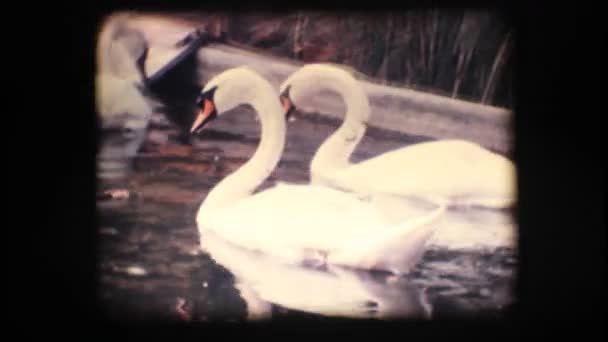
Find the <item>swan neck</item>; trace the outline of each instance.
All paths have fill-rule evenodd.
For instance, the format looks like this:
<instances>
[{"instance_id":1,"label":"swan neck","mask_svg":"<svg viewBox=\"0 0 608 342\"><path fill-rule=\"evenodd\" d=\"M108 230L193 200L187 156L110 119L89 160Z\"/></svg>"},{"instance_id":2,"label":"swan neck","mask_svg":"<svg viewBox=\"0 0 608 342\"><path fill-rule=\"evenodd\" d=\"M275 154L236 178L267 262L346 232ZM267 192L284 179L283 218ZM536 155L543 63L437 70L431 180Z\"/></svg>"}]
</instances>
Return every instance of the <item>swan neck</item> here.
<instances>
[{"instance_id":1,"label":"swan neck","mask_svg":"<svg viewBox=\"0 0 608 342\"><path fill-rule=\"evenodd\" d=\"M344 168L350 166L350 159L353 152L365 134L367 122L370 114L369 107L369 102L366 94L361 85L353 81L342 80L333 83L333 90L337 91L342 97L345 104L346 110L344 120L338 129L320 146L311 163L311 173L314 175L332 169Z\"/></svg>"},{"instance_id":2,"label":"swan neck","mask_svg":"<svg viewBox=\"0 0 608 342\"><path fill-rule=\"evenodd\" d=\"M218 208L235 202L251 195L254 191L272 172L278 163L282 154L285 145L286 127L285 119L282 115L282 109L277 99L279 97L260 94L249 102L258 116L261 127L261 135L260 142L252 158L236 171L223 179L208 195L203 205L207 209L211 207ZM266 89L266 94L274 94L273 89Z\"/></svg>"},{"instance_id":3,"label":"swan neck","mask_svg":"<svg viewBox=\"0 0 608 342\"><path fill-rule=\"evenodd\" d=\"M136 59L142 55L147 46L147 43L142 33L128 25L125 17L116 17L106 23L99 36L97 51L97 73L103 73L110 74L115 77L137 83L142 83L142 76L137 64Z\"/></svg>"}]
</instances>

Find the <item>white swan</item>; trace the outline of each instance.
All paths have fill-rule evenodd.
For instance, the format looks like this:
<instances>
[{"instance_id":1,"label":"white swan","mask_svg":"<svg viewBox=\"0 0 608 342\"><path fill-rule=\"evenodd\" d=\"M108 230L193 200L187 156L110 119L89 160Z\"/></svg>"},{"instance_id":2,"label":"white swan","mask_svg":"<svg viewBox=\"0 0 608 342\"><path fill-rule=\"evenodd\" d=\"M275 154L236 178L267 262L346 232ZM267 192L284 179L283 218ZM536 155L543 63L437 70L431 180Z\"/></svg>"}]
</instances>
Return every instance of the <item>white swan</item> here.
<instances>
[{"instance_id":1,"label":"white swan","mask_svg":"<svg viewBox=\"0 0 608 342\"><path fill-rule=\"evenodd\" d=\"M397 273L406 273L417 263L423 252L426 242L435 230L432 223L445 211L445 207L440 207L429 214L421 215L397 224L390 224L375 206L358 198L354 195L321 186L280 184L272 188L253 194L254 190L268 177L278 163L285 145L286 129L285 117L278 98L278 94L271 84L255 72L245 67L229 69L215 77L206 84L200 96L201 110L191 128L192 132L200 130L209 120L242 104L250 104L258 114L261 125L261 139L258 147L252 158L236 171L226 177L211 190L200 207L196 218L202 240L206 231L211 231L233 244L296 263L307 262L342 265L356 268L385 270Z\"/></svg>"},{"instance_id":2,"label":"white swan","mask_svg":"<svg viewBox=\"0 0 608 342\"><path fill-rule=\"evenodd\" d=\"M128 12L114 14L105 19L99 32L96 54L96 111L103 134L98 155L98 175L102 178L124 178L130 168L130 164L145 140L149 123L155 113L161 113L182 130L187 131L181 124L186 120L190 125L191 119L181 119L187 117L190 111L195 114L194 109L180 104L192 102L200 89L199 81L188 72L186 77L178 77L181 90L178 96L174 96L176 73L184 73L184 66L188 69L196 68L196 52L210 37L199 31L191 32L180 41L172 42L177 34L169 34L165 41L158 41L164 34L156 33L151 35L151 24L141 25L142 16Z\"/></svg>"},{"instance_id":3,"label":"white swan","mask_svg":"<svg viewBox=\"0 0 608 342\"><path fill-rule=\"evenodd\" d=\"M129 26L130 13L119 13L111 16L106 19L99 33L96 55L95 98L97 115L103 135L98 153L98 175L102 178L124 178L129 169L130 160L134 157L146 138L147 128L157 103L154 99L143 94L145 74L144 65L148 49L148 44L142 32Z\"/></svg>"},{"instance_id":4,"label":"white swan","mask_svg":"<svg viewBox=\"0 0 608 342\"><path fill-rule=\"evenodd\" d=\"M96 82L96 107L103 129L121 131L129 141L127 148L121 147L128 158L134 156L145 138L148 125L155 111L161 113L179 126L179 121L172 106L181 99L174 99L173 91L167 91L166 79L168 75L175 79L175 70L191 62L192 57L196 58L196 53L211 37L207 34L198 30L189 33L179 41L170 44L166 42L149 44L150 32L143 31L153 29L138 22L141 18L136 13L127 12L110 15L103 23L99 35L96 54L97 59ZM181 79L180 86L187 89L195 87L194 96L196 98L200 81L195 77L189 80L189 76ZM184 116L184 108L180 108L180 115ZM174 82L171 86L175 88Z\"/></svg>"},{"instance_id":5,"label":"white swan","mask_svg":"<svg viewBox=\"0 0 608 342\"><path fill-rule=\"evenodd\" d=\"M126 128L136 135L135 142L127 154L132 155L145 137L145 131L154 109L156 103L153 99L142 94L144 79L145 79L144 64L148 49L148 44L142 32L130 27L128 23L131 14L120 14L109 17L106 21L99 35L97 51L96 96L96 102L97 112L101 118L103 127L115 127Z\"/></svg>"},{"instance_id":6,"label":"white swan","mask_svg":"<svg viewBox=\"0 0 608 342\"><path fill-rule=\"evenodd\" d=\"M346 105L347 111L343 123L318 149L310 165L311 180L312 184L322 184L350 191L368 194L382 194L398 196L412 196L445 204L464 204L500 208L512 206L516 198L515 171L514 164L508 159L471 142L460 140L443 140L416 144L391 151L358 163L350 163L350 157L364 135L370 114L368 97L363 88L351 74L339 68L323 64L308 64L289 76L280 86L281 100L285 111L289 113L312 96L322 91L334 91L341 95Z\"/></svg>"}]
</instances>

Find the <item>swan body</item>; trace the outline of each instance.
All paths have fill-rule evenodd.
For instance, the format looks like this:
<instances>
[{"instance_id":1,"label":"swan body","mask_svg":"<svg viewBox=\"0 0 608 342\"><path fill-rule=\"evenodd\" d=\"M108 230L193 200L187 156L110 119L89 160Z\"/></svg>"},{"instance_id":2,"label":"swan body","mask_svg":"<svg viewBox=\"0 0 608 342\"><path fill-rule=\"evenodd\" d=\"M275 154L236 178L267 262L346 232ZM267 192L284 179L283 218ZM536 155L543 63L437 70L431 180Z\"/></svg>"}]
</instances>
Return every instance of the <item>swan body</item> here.
<instances>
[{"instance_id":1,"label":"swan body","mask_svg":"<svg viewBox=\"0 0 608 342\"><path fill-rule=\"evenodd\" d=\"M355 78L343 69L321 64L309 64L298 70L282 83L280 89L282 102L287 113L311 96L322 91L333 91L341 95L346 105L347 111L342 125L320 146L310 164L311 182L365 194L381 194L404 197L415 197L443 204L461 204L500 208L512 206L515 200L515 166L509 159L485 149L477 144L462 140L444 140L420 143L393 150L367 160L351 164L350 158L354 150L364 136L370 113L367 95Z\"/></svg>"},{"instance_id":2,"label":"swan body","mask_svg":"<svg viewBox=\"0 0 608 342\"><path fill-rule=\"evenodd\" d=\"M239 246L296 263L308 262L341 265L357 268L386 270L396 273L406 273L419 259L428 240L434 231L433 223L446 211L444 206L411 218L402 218L399 223L389 222L374 203L365 200L356 195L319 185L302 185L281 183L272 188L253 194L255 190L277 165L285 144L286 122L276 91L269 82L248 68L241 67L225 71L208 82L202 92L199 102L202 108L193 125L192 131L197 131L211 118L245 103L250 104L258 114L261 125L262 136L258 147L252 158L236 171L226 177L209 192L197 214L197 222L201 236L210 231L224 239Z\"/></svg>"},{"instance_id":3,"label":"swan body","mask_svg":"<svg viewBox=\"0 0 608 342\"><path fill-rule=\"evenodd\" d=\"M443 140L422 143L392 151L343 169L330 168L316 173L313 177L314 183L331 185L335 187L359 192L382 193L397 195L412 195L432 201L450 204L473 205L502 208L512 205L514 198L514 169L512 163L506 158L487 151L476 144L460 140Z\"/></svg>"},{"instance_id":4,"label":"swan body","mask_svg":"<svg viewBox=\"0 0 608 342\"><path fill-rule=\"evenodd\" d=\"M349 266L357 268L386 270L396 273L406 273L417 262L424 251L425 243L435 230L432 224L442 214L439 210L428 216L423 215L410 219L402 219L402 224L393 224L387 221L378 208L347 193L321 186L297 185L280 185L274 188L241 200L226 208L211 214L201 211L198 222L229 241L248 248L270 254L295 263L301 262L319 264L325 263Z\"/></svg>"}]
</instances>

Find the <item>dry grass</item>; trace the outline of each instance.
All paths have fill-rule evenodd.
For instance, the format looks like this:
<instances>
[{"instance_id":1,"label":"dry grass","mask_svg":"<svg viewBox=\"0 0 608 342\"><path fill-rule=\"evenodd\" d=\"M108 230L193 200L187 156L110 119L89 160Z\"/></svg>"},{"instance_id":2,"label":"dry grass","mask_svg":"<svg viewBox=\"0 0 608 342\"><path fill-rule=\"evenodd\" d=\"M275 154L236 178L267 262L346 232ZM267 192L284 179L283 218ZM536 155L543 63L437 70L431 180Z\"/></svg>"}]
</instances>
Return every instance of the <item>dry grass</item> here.
<instances>
[{"instance_id":1,"label":"dry grass","mask_svg":"<svg viewBox=\"0 0 608 342\"><path fill-rule=\"evenodd\" d=\"M501 107L512 108L512 64L513 33L508 21L498 13L458 10L432 10L428 9L401 13L388 13L376 12L372 14L335 12L331 13L305 12L281 13L242 13L178 14L179 19L205 27L216 34L225 33L231 41L267 51L277 56L292 58L308 63L315 62L340 63L351 67L379 83L407 87Z\"/></svg>"}]
</instances>

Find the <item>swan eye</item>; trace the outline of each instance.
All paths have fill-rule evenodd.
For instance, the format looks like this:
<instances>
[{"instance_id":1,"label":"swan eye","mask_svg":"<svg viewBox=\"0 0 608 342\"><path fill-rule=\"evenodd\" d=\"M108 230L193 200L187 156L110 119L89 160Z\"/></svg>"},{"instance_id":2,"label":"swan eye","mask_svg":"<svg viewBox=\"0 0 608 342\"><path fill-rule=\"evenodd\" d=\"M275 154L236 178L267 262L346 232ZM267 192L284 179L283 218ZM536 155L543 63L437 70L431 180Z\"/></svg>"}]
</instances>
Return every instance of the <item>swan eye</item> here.
<instances>
[{"instance_id":1,"label":"swan eye","mask_svg":"<svg viewBox=\"0 0 608 342\"><path fill-rule=\"evenodd\" d=\"M215 86L210 89L206 91L201 93L198 97L196 101L198 107L201 108L203 107L205 100L209 100L209 101L213 102L214 95L217 88L217 86Z\"/></svg>"}]
</instances>

